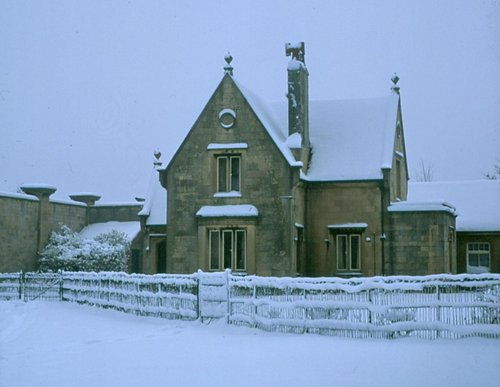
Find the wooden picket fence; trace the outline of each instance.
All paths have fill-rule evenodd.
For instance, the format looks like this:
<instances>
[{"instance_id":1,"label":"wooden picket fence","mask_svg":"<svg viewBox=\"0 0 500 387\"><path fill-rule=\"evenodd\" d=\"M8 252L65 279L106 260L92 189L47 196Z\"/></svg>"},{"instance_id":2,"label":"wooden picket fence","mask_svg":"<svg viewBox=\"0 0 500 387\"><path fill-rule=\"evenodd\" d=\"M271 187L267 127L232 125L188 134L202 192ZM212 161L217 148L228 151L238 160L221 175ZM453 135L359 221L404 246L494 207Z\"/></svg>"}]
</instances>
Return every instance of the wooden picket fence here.
<instances>
[{"instance_id":1,"label":"wooden picket fence","mask_svg":"<svg viewBox=\"0 0 500 387\"><path fill-rule=\"evenodd\" d=\"M0 274L0 300L21 299L26 301L38 299L68 301L114 309L139 315L176 319L204 321L223 318L230 324L247 326L264 330L291 333L307 333L358 338L395 338L399 337L440 338L456 338L476 336L500 339L500 274L464 275L438 275L418 277L401 276L347 279L333 278L281 278L234 275L229 271L218 273L199 272L189 275L148 275L117 273L84 273L80 272Z\"/></svg>"},{"instance_id":2,"label":"wooden picket fence","mask_svg":"<svg viewBox=\"0 0 500 387\"><path fill-rule=\"evenodd\" d=\"M233 324L250 326L269 331L308 333L357 338L392 338L408 336L426 338L454 338L479 336L500 338L500 275L442 275L418 277L385 277L350 279L330 278L296 278L230 277L229 321Z\"/></svg>"}]
</instances>

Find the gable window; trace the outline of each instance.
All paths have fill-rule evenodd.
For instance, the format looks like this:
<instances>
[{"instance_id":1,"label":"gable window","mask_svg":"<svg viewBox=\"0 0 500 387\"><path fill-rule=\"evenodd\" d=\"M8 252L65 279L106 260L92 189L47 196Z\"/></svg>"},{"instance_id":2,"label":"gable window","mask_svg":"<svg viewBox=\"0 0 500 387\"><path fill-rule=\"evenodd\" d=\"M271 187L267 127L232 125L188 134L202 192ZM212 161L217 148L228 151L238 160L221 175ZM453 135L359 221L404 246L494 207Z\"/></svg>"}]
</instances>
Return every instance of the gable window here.
<instances>
[{"instance_id":1,"label":"gable window","mask_svg":"<svg viewBox=\"0 0 500 387\"><path fill-rule=\"evenodd\" d=\"M246 271L246 229L211 229L209 232L209 269L212 271L219 271L229 268L236 271Z\"/></svg>"},{"instance_id":2,"label":"gable window","mask_svg":"<svg viewBox=\"0 0 500 387\"><path fill-rule=\"evenodd\" d=\"M490 243L467 243L467 273L477 274L489 272L490 266Z\"/></svg>"},{"instance_id":3,"label":"gable window","mask_svg":"<svg viewBox=\"0 0 500 387\"><path fill-rule=\"evenodd\" d=\"M361 234L337 234L336 239L337 270L342 271L354 271L359 272L361 268L360 261L360 248Z\"/></svg>"},{"instance_id":4,"label":"gable window","mask_svg":"<svg viewBox=\"0 0 500 387\"><path fill-rule=\"evenodd\" d=\"M241 157L238 155L222 155L217 157L217 192L240 192L241 180L240 174L241 170L240 166L241 162Z\"/></svg>"}]
</instances>

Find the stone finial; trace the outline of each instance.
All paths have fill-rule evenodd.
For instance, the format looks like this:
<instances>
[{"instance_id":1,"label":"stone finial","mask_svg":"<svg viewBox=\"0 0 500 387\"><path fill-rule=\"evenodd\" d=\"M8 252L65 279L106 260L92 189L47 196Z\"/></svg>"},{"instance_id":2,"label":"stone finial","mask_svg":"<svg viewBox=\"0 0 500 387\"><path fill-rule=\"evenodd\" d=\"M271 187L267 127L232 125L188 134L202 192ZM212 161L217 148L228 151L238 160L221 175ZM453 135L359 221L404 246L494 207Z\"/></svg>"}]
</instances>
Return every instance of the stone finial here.
<instances>
[{"instance_id":1,"label":"stone finial","mask_svg":"<svg viewBox=\"0 0 500 387\"><path fill-rule=\"evenodd\" d=\"M162 165L162 162L160 160L162 154L159 150L155 150L154 155L155 160L154 161L153 163L155 167L158 167Z\"/></svg>"},{"instance_id":2,"label":"stone finial","mask_svg":"<svg viewBox=\"0 0 500 387\"><path fill-rule=\"evenodd\" d=\"M38 197L39 199L42 197L49 197L54 193L56 192L57 188L53 186L45 184L23 184L20 188L24 193Z\"/></svg>"},{"instance_id":3,"label":"stone finial","mask_svg":"<svg viewBox=\"0 0 500 387\"><path fill-rule=\"evenodd\" d=\"M225 67L224 65L224 73L232 76L233 74L233 68L231 65L231 63L233 59L232 55L228 52L224 57L225 62L227 63Z\"/></svg>"},{"instance_id":4,"label":"stone finial","mask_svg":"<svg viewBox=\"0 0 500 387\"><path fill-rule=\"evenodd\" d=\"M77 193L71 194L68 196L72 199L71 200L83 203L87 205L87 206L91 206L95 205L95 202L101 199L101 196L92 193L88 193L84 192L86 193Z\"/></svg>"},{"instance_id":5,"label":"stone finial","mask_svg":"<svg viewBox=\"0 0 500 387\"><path fill-rule=\"evenodd\" d=\"M297 60L305 64L305 44L304 42L300 42L295 44L287 43L285 45L285 50L286 56L291 56L293 60Z\"/></svg>"},{"instance_id":6,"label":"stone finial","mask_svg":"<svg viewBox=\"0 0 500 387\"><path fill-rule=\"evenodd\" d=\"M391 80L393 84L391 87L391 90L398 94L399 94L400 90L400 88L398 85L399 80L400 80L399 76L395 73L394 74L391 78Z\"/></svg>"}]
</instances>

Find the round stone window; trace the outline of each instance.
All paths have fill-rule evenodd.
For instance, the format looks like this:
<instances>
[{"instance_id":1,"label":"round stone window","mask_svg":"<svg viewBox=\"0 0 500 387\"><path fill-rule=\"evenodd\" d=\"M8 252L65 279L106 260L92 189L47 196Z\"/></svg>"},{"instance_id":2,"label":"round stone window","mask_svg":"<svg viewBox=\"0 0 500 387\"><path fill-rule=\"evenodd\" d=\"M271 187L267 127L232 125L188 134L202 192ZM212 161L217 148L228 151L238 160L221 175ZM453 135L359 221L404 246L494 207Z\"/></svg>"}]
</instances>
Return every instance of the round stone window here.
<instances>
[{"instance_id":1,"label":"round stone window","mask_svg":"<svg viewBox=\"0 0 500 387\"><path fill-rule=\"evenodd\" d=\"M220 111L219 115L219 119L220 125L224 128L228 129L232 127L234 125L236 118L236 114L234 110L230 109L224 109Z\"/></svg>"}]
</instances>

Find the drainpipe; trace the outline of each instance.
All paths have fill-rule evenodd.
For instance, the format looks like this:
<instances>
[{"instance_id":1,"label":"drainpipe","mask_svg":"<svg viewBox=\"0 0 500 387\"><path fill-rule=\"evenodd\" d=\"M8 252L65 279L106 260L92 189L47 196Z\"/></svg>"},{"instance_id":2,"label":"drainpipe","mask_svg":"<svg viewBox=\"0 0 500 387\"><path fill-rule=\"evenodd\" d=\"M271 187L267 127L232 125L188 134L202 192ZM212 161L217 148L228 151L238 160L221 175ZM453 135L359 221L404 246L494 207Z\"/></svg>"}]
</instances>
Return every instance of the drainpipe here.
<instances>
[{"instance_id":1,"label":"drainpipe","mask_svg":"<svg viewBox=\"0 0 500 387\"><path fill-rule=\"evenodd\" d=\"M383 179L380 185L381 203L380 213L381 225L381 232L380 236L381 246L381 255L382 275L385 276L386 274L386 264L385 243L387 238L386 233L386 209L388 205L387 197L387 193L390 192L390 176L391 168L382 168ZM393 275L392 259L390 265L391 270L390 270Z\"/></svg>"}]
</instances>

